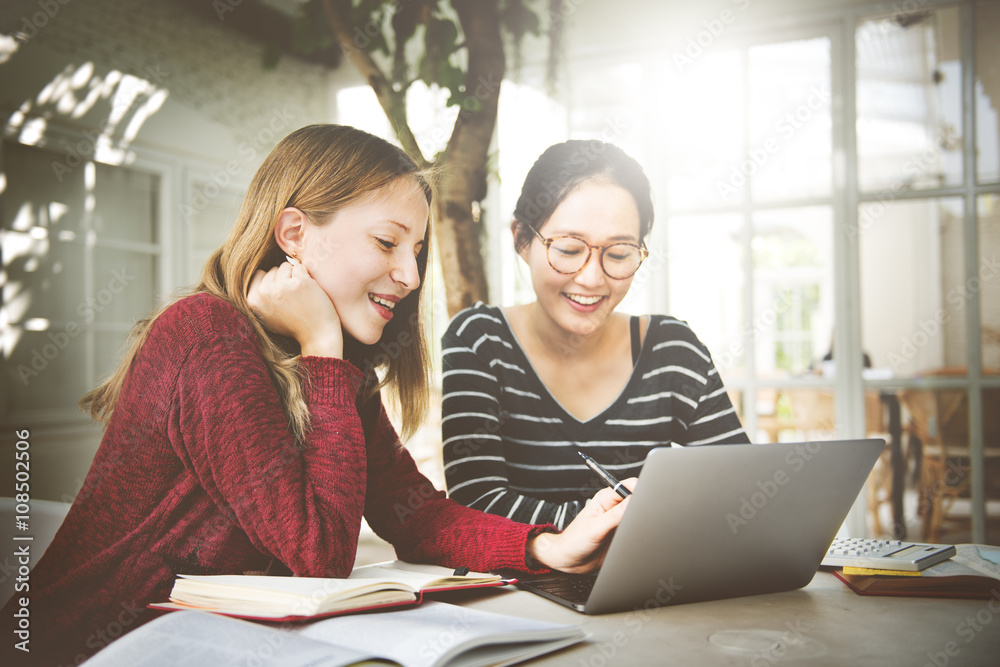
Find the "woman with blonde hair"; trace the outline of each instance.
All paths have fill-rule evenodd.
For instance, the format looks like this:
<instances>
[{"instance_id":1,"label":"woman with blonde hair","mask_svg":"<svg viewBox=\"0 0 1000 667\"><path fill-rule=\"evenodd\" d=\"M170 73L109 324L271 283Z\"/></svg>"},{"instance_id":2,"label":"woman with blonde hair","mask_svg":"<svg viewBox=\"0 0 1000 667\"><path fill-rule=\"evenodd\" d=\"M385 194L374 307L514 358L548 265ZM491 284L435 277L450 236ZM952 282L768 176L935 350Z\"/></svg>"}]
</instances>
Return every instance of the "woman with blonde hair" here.
<instances>
[{"instance_id":1,"label":"woman with blonde hair","mask_svg":"<svg viewBox=\"0 0 1000 667\"><path fill-rule=\"evenodd\" d=\"M81 492L31 579L32 655L40 665L75 664L148 619L147 603L166 600L176 574L262 573L346 577L354 563L362 517L403 559L484 570L502 568L588 571L600 565L606 540L626 507L609 490L579 522L539 543L537 536L551 526L528 526L472 510L445 498L420 474L387 419L380 397L382 388L400 403L404 434L418 427L427 403L427 354L420 319L421 284L427 267L431 187L406 153L381 139L347 126L313 125L294 132L279 143L253 177L232 233L207 263L200 284L138 324L123 363L107 381L85 396L81 404L106 424L106 432Z\"/></svg>"}]
</instances>

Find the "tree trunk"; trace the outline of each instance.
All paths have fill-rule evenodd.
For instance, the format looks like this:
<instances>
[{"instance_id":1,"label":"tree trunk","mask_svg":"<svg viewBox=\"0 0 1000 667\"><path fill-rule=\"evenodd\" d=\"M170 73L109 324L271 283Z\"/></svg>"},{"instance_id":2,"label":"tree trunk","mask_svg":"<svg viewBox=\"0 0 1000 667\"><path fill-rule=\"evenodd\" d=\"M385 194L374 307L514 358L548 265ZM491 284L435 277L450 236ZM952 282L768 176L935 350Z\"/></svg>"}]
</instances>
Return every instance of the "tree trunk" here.
<instances>
[{"instance_id":1,"label":"tree trunk","mask_svg":"<svg viewBox=\"0 0 1000 667\"><path fill-rule=\"evenodd\" d=\"M479 301L489 301L489 294L481 243L481 223L473 218L473 204L485 198L487 187L487 160L497 117L500 87L505 73L505 58L496 3L479 0L453 0L452 4L461 23L468 52L468 64L463 102L447 147L435 163L440 173L436 205L435 238L443 273L448 314L453 315Z\"/></svg>"},{"instance_id":2,"label":"tree trunk","mask_svg":"<svg viewBox=\"0 0 1000 667\"><path fill-rule=\"evenodd\" d=\"M489 294L481 243L482 225L473 217L473 204L484 200L487 189L487 161L497 118L500 87L505 73L505 58L497 3L480 0L451 0L461 25L468 57L464 96L455 125L446 148L433 164L437 177L434 223L434 239L444 280L447 310L449 317L479 301L489 301ZM350 0L324 0L324 6L332 31L346 54L372 87L403 148L423 167L428 166L406 121L405 90L396 92L371 57L355 45L350 22Z\"/></svg>"}]
</instances>

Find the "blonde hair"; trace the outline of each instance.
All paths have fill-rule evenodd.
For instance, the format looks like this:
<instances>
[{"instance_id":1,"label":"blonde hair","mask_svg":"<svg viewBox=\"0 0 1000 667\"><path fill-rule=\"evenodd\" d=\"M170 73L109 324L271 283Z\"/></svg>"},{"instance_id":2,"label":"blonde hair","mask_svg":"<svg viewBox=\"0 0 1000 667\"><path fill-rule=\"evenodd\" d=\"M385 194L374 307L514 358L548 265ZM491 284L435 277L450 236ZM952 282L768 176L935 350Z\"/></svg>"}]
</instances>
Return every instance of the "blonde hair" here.
<instances>
[{"instance_id":1,"label":"blonde hair","mask_svg":"<svg viewBox=\"0 0 1000 667\"><path fill-rule=\"evenodd\" d=\"M271 332L252 314L246 298L252 277L258 269L266 271L286 260L274 237L275 223L286 207L298 208L317 224L325 224L339 210L409 177L421 187L430 205L431 189L428 177L404 151L384 140L352 127L328 124L305 126L284 138L267 156L251 181L236 222L223 245L212 255L204 267L200 282L185 294L209 293L225 300L246 316L256 331L264 357L296 440L303 443L311 422L304 396L298 346L293 340ZM345 356L366 373L362 397L367 401L384 387L398 405L404 439L413 434L426 415L429 400L428 379L428 349L421 321L421 293L428 260L430 223L417 261L421 285L399 302L378 343L368 346L345 339ZM109 422L130 368L153 324L172 301L162 305L133 328L124 359L111 376L81 399L80 406L101 422Z\"/></svg>"}]
</instances>

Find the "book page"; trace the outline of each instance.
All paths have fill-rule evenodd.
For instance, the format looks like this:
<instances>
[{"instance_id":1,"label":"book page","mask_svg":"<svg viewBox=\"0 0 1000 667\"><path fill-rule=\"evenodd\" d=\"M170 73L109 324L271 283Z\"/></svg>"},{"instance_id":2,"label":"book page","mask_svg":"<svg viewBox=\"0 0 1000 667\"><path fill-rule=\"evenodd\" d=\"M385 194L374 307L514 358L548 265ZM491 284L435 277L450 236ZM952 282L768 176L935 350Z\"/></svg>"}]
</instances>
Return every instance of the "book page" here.
<instances>
[{"instance_id":1,"label":"book page","mask_svg":"<svg viewBox=\"0 0 1000 667\"><path fill-rule=\"evenodd\" d=\"M288 616L308 616L342 610L416 599L418 589L408 584L383 578L359 580L297 577L232 575L208 575L204 576L178 575L170 595L171 601L212 610L262 617L282 618Z\"/></svg>"},{"instance_id":2,"label":"book page","mask_svg":"<svg viewBox=\"0 0 1000 667\"><path fill-rule=\"evenodd\" d=\"M435 565L417 564L397 560L383 562L355 568L349 576L350 581L370 578L394 580L406 583L420 590L429 588L454 587L501 580L498 575L471 571L464 575L454 575L453 569Z\"/></svg>"},{"instance_id":3,"label":"book page","mask_svg":"<svg viewBox=\"0 0 1000 667\"><path fill-rule=\"evenodd\" d=\"M177 585L183 586L189 581L205 587L226 587L217 589L226 593L227 597L235 597L252 593L251 599L261 599L261 593L272 595L277 599L284 599L288 597L325 598L345 598L355 594L362 594L374 590L407 590L413 592L418 591L390 576L380 576L366 577L364 581L332 578L256 575L178 575Z\"/></svg>"},{"instance_id":4,"label":"book page","mask_svg":"<svg viewBox=\"0 0 1000 667\"><path fill-rule=\"evenodd\" d=\"M428 601L415 608L367 615L339 617L308 624L298 632L302 636L361 651L371 651L409 667L436 667L442 665L487 665L512 658L504 649L514 649L523 657L546 652L581 640L584 635L578 626L543 622L496 614L439 602ZM448 661L476 646L484 647L492 643L501 645L496 647L500 654L483 647L471 662ZM515 643L530 641L535 643L510 646ZM550 646L541 646L542 642L551 642Z\"/></svg>"},{"instance_id":5,"label":"book page","mask_svg":"<svg viewBox=\"0 0 1000 667\"><path fill-rule=\"evenodd\" d=\"M978 552L975 544L955 544L957 554L949 559L936 564L922 571L921 575L925 577L935 577L964 575L985 576L1000 580L1000 566L982 557ZM978 547L983 550L992 550L997 548L982 545Z\"/></svg>"},{"instance_id":6,"label":"book page","mask_svg":"<svg viewBox=\"0 0 1000 667\"><path fill-rule=\"evenodd\" d=\"M373 656L350 649L312 641L277 628L195 611L182 611L166 614L117 639L86 662L88 667L173 667L179 664L233 667L267 666L272 667L341 667L362 664Z\"/></svg>"}]
</instances>

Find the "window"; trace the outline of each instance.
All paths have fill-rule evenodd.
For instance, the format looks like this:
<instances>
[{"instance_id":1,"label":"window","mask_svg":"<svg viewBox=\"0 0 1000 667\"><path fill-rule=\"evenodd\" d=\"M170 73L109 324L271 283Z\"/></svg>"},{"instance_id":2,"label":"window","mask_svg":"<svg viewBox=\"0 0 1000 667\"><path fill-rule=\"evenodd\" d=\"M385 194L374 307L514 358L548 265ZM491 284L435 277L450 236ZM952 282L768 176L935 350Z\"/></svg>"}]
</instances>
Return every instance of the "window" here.
<instances>
[{"instance_id":1,"label":"window","mask_svg":"<svg viewBox=\"0 0 1000 667\"><path fill-rule=\"evenodd\" d=\"M1000 508L986 498L997 478L983 463L993 461L995 396L1000 395L1000 213L1000 43L1000 4L972 1L895 6L885 16L863 6L786 16L778 26L735 24L692 58L677 59L669 46L641 45L570 61L567 131L548 142L592 136L615 118L626 122L615 141L642 162L653 183L656 218L649 244L651 253L622 309L633 312L665 312L688 321L711 351L753 441L880 435L898 444L911 434L931 449L943 441L935 426L948 418L950 444L964 447L964 520L965 541L985 542L986 516L1000 516ZM932 403L950 412L925 419L903 399L914 389L939 395ZM500 273L502 300L515 301L512 272ZM502 189L519 187L524 172L503 179ZM501 114L501 153L507 147Z\"/></svg>"},{"instance_id":2,"label":"window","mask_svg":"<svg viewBox=\"0 0 1000 667\"><path fill-rule=\"evenodd\" d=\"M160 177L138 170L85 161L73 168L53 170L64 156L38 148L10 142L3 145L3 161L7 187L2 200L3 316L2 324L4 388L2 411L5 419L35 415L51 420L82 418L76 406L80 397L118 364L121 346L135 319L149 312L156 304L161 251L159 214Z\"/></svg>"}]
</instances>

